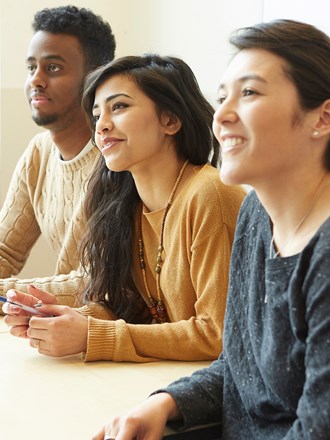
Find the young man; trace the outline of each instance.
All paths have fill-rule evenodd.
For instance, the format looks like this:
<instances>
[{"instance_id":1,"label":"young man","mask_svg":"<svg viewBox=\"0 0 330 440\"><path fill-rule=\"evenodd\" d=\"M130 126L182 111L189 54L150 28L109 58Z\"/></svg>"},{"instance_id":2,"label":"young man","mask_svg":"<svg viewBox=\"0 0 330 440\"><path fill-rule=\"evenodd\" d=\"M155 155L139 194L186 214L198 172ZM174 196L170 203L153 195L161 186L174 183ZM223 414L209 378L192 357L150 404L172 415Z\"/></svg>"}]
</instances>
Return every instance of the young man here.
<instances>
[{"instance_id":1,"label":"young man","mask_svg":"<svg viewBox=\"0 0 330 440\"><path fill-rule=\"evenodd\" d=\"M34 34L28 48L27 63L28 74L25 86L26 95L31 107L32 117L36 124L48 130L35 136L32 140L16 166L4 204L0 212L0 293L6 293L11 287L26 291L30 282L56 295L58 302L73 306L78 305L77 292L81 291L84 285L84 279L78 268L78 251L80 239L84 233L85 224L82 209L87 181L99 156L98 149L90 142L91 132L81 107L81 95L84 78L94 68L113 59L116 43L109 24L89 10L72 6L42 9L35 14L33 25ZM43 235L57 256L56 268L53 276L28 280L14 278L24 266L30 251L40 235Z\"/></svg>"}]
</instances>

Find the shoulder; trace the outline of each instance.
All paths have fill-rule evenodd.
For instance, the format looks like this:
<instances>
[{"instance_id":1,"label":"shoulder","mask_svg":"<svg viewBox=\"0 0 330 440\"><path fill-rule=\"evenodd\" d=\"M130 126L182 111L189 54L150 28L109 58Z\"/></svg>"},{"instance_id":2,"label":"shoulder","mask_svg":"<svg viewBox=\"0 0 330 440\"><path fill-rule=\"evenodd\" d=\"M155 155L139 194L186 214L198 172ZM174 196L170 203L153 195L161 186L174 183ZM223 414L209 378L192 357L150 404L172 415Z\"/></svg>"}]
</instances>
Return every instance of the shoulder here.
<instances>
[{"instance_id":1,"label":"shoulder","mask_svg":"<svg viewBox=\"0 0 330 440\"><path fill-rule=\"evenodd\" d=\"M236 236L238 239L242 235L246 235L246 233L252 229L255 230L260 230L265 222L269 222L269 218L264 208L260 202L254 190L250 190L246 196L241 206L238 218Z\"/></svg>"},{"instance_id":2,"label":"shoulder","mask_svg":"<svg viewBox=\"0 0 330 440\"><path fill-rule=\"evenodd\" d=\"M42 149L44 148L49 149L56 147L54 143L48 130L43 132L42 132L35 135L31 140L29 144L29 147L33 148Z\"/></svg>"},{"instance_id":3,"label":"shoulder","mask_svg":"<svg viewBox=\"0 0 330 440\"><path fill-rule=\"evenodd\" d=\"M214 228L220 228L224 223L234 229L236 223L238 213L243 200L246 195L246 191L242 187L236 186L227 186L221 181L219 169L213 167L209 164L199 166L195 166L193 170L193 174L189 182L179 196L177 200L177 209L188 218L196 224L214 223Z\"/></svg>"},{"instance_id":4,"label":"shoulder","mask_svg":"<svg viewBox=\"0 0 330 440\"><path fill-rule=\"evenodd\" d=\"M17 163L15 172L19 174L24 173L29 173L27 174L35 173L35 170L40 168L41 163L47 164L49 160L49 157L56 151L56 147L51 138L48 131L45 131L34 136L30 141L28 145L20 157Z\"/></svg>"},{"instance_id":5,"label":"shoulder","mask_svg":"<svg viewBox=\"0 0 330 440\"><path fill-rule=\"evenodd\" d=\"M36 160L37 157L49 157L52 152L56 151L56 146L52 140L49 132L45 131L37 134L31 140L23 155L27 161L30 160Z\"/></svg>"},{"instance_id":6,"label":"shoulder","mask_svg":"<svg viewBox=\"0 0 330 440\"><path fill-rule=\"evenodd\" d=\"M260 202L254 190L251 190L244 199L238 215L233 245L232 260L238 261L238 266L244 262L249 266L252 260L259 261L259 259L268 252L271 239L271 231L269 217L263 206Z\"/></svg>"},{"instance_id":7,"label":"shoulder","mask_svg":"<svg viewBox=\"0 0 330 440\"><path fill-rule=\"evenodd\" d=\"M310 241L301 254L301 259L307 263L310 271L315 273L316 271L319 277L326 276L324 277L328 278L328 268L330 265L330 216L321 226Z\"/></svg>"},{"instance_id":8,"label":"shoulder","mask_svg":"<svg viewBox=\"0 0 330 440\"><path fill-rule=\"evenodd\" d=\"M194 169L194 175L190 182L186 192L187 197L197 201L202 205L214 206L220 206L225 209L229 209L233 208L236 212L241 205L246 195L246 192L243 187L226 185L221 181L219 169L215 168L209 164L206 164L202 166L196 166Z\"/></svg>"},{"instance_id":9,"label":"shoulder","mask_svg":"<svg viewBox=\"0 0 330 440\"><path fill-rule=\"evenodd\" d=\"M219 170L209 165L195 166L191 177L175 199L172 207L170 211L170 220L175 225L181 224L187 226L192 230L197 231L204 231L209 236L215 232L227 227L231 235L234 234L238 213L246 193L241 187L228 187L224 185L220 178ZM182 220L178 223L178 218Z\"/></svg>"}]
</instances>

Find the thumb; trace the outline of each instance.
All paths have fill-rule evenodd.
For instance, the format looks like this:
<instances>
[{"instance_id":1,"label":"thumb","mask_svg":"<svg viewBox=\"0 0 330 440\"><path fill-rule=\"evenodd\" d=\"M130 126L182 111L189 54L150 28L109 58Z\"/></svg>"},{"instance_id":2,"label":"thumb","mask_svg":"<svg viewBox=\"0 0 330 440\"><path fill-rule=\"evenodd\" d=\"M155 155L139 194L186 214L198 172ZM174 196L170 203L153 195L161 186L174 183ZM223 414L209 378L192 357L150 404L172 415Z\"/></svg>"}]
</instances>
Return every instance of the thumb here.
<instances>
[{"instance_id":1,"label":"thumb","mask_svg":"<svg viewBox=\"0 0 330 440\"><path fill-rule=\"evenodd\" d=\"M40 301L36 304L34 304L34 307L43 314L55 317L56 316L62 316L68 313L70 313L71 309L69 307L60 305L48 304L44 304Z\"/></svg>"}]
</instances>

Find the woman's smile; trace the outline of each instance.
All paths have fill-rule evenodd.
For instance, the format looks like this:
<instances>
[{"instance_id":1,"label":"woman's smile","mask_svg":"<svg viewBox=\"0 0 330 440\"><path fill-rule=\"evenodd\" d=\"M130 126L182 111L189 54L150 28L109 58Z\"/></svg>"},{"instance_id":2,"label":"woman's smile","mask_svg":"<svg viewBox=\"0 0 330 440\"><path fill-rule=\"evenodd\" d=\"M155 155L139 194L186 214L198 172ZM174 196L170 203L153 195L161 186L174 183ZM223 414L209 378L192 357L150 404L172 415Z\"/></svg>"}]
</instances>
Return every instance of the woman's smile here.
<instances>
[{"instance_id":1,"label":"woman's smile","mask_svg":"<svg viewBox=\"0 0 330 440\"><path fill-rule=\"evenodd\" d=\"M123 139L116 138L110 137L103 137L102 140L102 144L100 148L102 155L104 155L110 151L112 149L119 143L123 141Z\"/></svg>"}]
</instances>

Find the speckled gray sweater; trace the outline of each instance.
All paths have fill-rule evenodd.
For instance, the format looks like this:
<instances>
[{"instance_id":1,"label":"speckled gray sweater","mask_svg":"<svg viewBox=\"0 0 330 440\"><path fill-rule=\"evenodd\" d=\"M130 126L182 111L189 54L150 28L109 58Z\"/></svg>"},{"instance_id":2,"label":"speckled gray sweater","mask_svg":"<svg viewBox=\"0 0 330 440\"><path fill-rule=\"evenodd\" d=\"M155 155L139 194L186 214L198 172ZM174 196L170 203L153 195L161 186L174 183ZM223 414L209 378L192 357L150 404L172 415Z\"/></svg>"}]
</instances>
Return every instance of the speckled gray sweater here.
<instances>
[{"instance_id":1,"label":"speckled gray sweater","mask_svg":"<svg viewBox=\"0 0 330 440\"><path fill-rule=\"evenodd\" d=\"M194 373L191 377L178 380L165 389L175 398L182 414L183 423L177 425L181 430L194 425L222 421L221 433L223 440L262 440L293 439L330 440L330 218L324 223L304 250L300 254L284 258L269 258L271 235L269 220L255 193L251 192L243 203L237 227L232 256L229 293L227 304L224 337L224 350L221 356L207 368Z\"/></svg>"}]
</instances>

